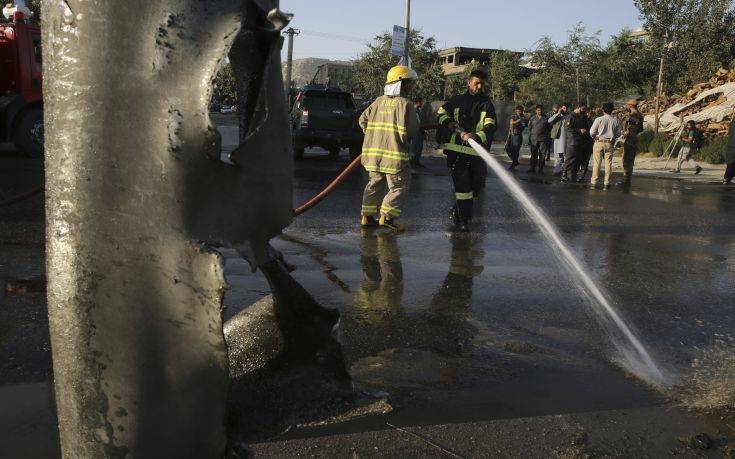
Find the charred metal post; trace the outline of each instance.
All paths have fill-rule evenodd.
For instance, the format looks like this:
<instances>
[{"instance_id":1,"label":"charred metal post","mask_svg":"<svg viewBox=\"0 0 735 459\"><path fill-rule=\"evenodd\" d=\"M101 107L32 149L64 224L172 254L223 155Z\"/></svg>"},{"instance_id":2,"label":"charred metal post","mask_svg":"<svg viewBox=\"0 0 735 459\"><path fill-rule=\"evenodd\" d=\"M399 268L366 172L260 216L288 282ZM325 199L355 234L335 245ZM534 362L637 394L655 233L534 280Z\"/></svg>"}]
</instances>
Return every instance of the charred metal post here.
<instances>
[{"instance_id":1,"label":"charred metal post","mask_svg":"<svg viewBox=\"0 0 735 459\"><path fill-rule=\"evenodd\" d=\"M291 154L280 67L280 33L266 21L266 13L257 1L200 0L51 0L42 2L45 80L48 298L55 383L62 451L64 457L223 457L226 446L227 353L221 316L221 302L225 285L222 258L202 241L249 248L254 265L270 262L266 242L290 223L292 216ZM220 139L207 114L212 78L242 27L239 42L257 54L257 59L238 63L247 70L246 92L253 96L248 102L243 144L230 156L235 166L220 161Z\"/></svg>"}]
</instances>

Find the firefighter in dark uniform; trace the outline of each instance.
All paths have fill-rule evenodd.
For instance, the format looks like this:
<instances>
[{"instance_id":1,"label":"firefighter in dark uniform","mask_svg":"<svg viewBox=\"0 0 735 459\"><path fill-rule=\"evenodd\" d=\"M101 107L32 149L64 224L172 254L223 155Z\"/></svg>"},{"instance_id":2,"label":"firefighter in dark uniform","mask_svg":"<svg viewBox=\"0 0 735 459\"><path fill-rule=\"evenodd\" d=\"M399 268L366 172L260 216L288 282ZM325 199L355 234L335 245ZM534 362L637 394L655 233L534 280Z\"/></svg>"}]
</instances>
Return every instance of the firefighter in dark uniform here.
<instances>
[{"instance_id":1,"label":"firefighter in dark uniform","mask_svg":"<svg viewBox=\"0 0 735 459\"><path fill-rule=\"evenodd\" d=\"M456 202L452 210L452 217L457 230L468 231L472 216L473 200L483 188L487 169L485 163L466 141L471 137L489 151L496 125L496 115L494 106L489 97L483 93L483 88L488 75L484 71L473 70L468 80L468 90L463 94L454 96L438 110L438 121L440 126L438 132L451 174L454 186ZM454 130L458 127L467 132L460 134Z\"/></svg>"}]
</instances>

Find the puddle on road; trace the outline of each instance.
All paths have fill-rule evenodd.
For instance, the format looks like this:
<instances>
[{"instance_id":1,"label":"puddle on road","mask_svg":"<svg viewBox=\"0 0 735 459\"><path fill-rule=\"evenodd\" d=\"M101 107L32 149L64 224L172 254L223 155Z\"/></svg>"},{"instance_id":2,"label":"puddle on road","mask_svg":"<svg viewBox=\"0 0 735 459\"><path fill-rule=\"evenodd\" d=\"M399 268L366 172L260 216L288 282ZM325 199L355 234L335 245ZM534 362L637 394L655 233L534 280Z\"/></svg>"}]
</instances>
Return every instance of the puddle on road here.
<instances>
[{"instance_id":1,"label":"puddle on road","mask_svg":"<svg viewBox=\"0 0 735 459\"><path fill-rule=\"evenodd\" d=\"M318 234L296 230L275 245L300 267L295 274L325 306L341 309L341 336L356 384L369 391L387 391L394 411L372 425L375 429L386 419L413 424L452 422L649 406L680 399L680 393L663 394L638 381L616 365L609 344L547 251L539 237L492 230L455 240L443 232L414 232L396 238L350 232ZM664 236L641 236L644 246L631 246L624 250L606 240L621 242L615 234L589 232L571 237L577 247L592 248L598 277L605 280L625 308L625 313L674 372L693 378L699 394L716 394L721 398L730 379L723 352L697 375L689 366L696 353L696 342L706 341L705 329L691 330L692 315L724 317L716 299L724 287L717 283L706 305L695 312L689 308L688 296L698 294L676 283L676 289L648 284L663 279L646 277L664 262L654 254L669 254L681 241ZM349 293L339 292L322 271L327 264L331 275L349 288ZM365 421L333 432L369 428L372 421ZM638 250L633 260L628 252ZM720 326L706 328L714 333ZM649 321L652 316L666 320Z\"/></svg>"},{"instance_id":2,"label":"puddle on road","mask_svg":"<svg viewBox=\"0 0 735 459\"><path fill-rule=\"evenodd\" d=\"M337 307L342 314L340 334L355 384L368 392L387 391L393 412L378 418L409 424L460 422L646 406L662 403L661 396L610 364L602 331L597 329L572 288L560 288L564 275L549 270L546 259L527 259L527 253L515 253L516 238L509 235L489 234L453 237L440 233L395 236L382 233L311 235L293 232L275 245L292 263L296 257L299 268L294 274L299 281L309 280L310 291L327 307ZM349 293L336 294L330 275L349 287ZM377 427L381 420L366 420L352 424L354 429ZM329 429L320 433L343 431L344 426ZM329 276L319 274L328 264Z\"/></svg>"}]
</instances>

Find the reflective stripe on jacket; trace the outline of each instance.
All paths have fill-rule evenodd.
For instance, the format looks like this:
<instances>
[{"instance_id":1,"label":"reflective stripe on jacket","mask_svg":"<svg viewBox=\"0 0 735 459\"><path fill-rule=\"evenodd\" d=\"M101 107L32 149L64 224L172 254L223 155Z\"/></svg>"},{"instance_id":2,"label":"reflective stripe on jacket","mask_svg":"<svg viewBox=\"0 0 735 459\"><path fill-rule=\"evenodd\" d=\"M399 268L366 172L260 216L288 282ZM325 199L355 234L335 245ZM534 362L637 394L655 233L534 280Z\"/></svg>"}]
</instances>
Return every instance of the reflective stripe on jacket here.
<instances>
[{"instance_id":1,"label":"reflective stripe on jacket","mask_svg":"<svg viewBox=\"0 0 735 459\"><path fill-rule=\"evenodd\" d=\"M438 123L447 128L449 123L453 121L465 131L476 134L483 146L489 148L491 144L496 125L496 114L494 106L488 96L481 94L473 96L467 92L463 94L454 96L438 110ZM447 141L442 145L445 150L471 155L478 155L475 151L463 141L457 132L451 132Z\"/></svg>"},{"instance_id":2,"label":"reflective stripe on jacket","mask_svg":"<svg viewBox=\"0 0 735 459\"><path fill-rule=\"evenodd\" d=\"M408 166L410 159L410 153L409 149L411 140L417 138L419 134L418 118L413 104L407 99L403 97L382 96L377 99L364 111L359 120L360 126L365 133L362 151L362 158L361 162L365 169L372 172L379 172L389 174L396 174Z\"/></svg>"}]
</instances>

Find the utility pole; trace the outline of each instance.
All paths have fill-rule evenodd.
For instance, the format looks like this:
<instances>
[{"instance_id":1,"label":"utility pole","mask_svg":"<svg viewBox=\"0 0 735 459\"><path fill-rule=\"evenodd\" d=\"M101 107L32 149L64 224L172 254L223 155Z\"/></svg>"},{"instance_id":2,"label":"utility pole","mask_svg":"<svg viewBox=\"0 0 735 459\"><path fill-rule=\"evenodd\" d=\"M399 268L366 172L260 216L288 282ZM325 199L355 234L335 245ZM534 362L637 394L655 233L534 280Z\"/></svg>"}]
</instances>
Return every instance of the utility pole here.
<instances>
[{"instance_id":1,"label":"utility pole","mask_svg":"<svg viewBox=\"0 0 735 459\"><path fill-rule=\"evenodd\" d=\"M663 94L663 82L665 59L666 51L671 47L672 43L668 43L668 31L664 37L664 41L661 53L658 80L656 91L655 112L654 133L658 135L660 123L660 100Z\"/></svg>"},{"instance_id":2,"label":"utility pole","mask_svg":"<svg viewBox=\"0 0 735 459\"><path fill-rule=\"evenodd\" d=\"M409 57L409 51L410 29L410 16L411 0L406 0L405 7L405 26L406 32L404 52L405 61L407 66L410 64Z\"/></svg>"},{"instance_id":3,"label":"utility pole","mask_svg":"<svg viewBox=\"0 0 735 459\"><path fill-rule=\"evenodd\" d=\"M654 133L658 134L659 130L660 116L660 100L662 96L663 88L664 61L663 53L660 59L660 61L658 80L656 92L655 109L655 114Z\"/></svg>"},{"instance_id":4,"label":"utility pole","mask_svg":"<svg viewBox=\"0 0 735 459\"><path fill-rule=\"evenodd\" d=\"M284 32L288 37L288 50L286 70L286 79L285 90L286 100L288 104L290 101L290 94L292 79L292 71L293 49L293 39L294 35L298 35L300 31L291 27Z\"/></svg>"}]
</instances>

